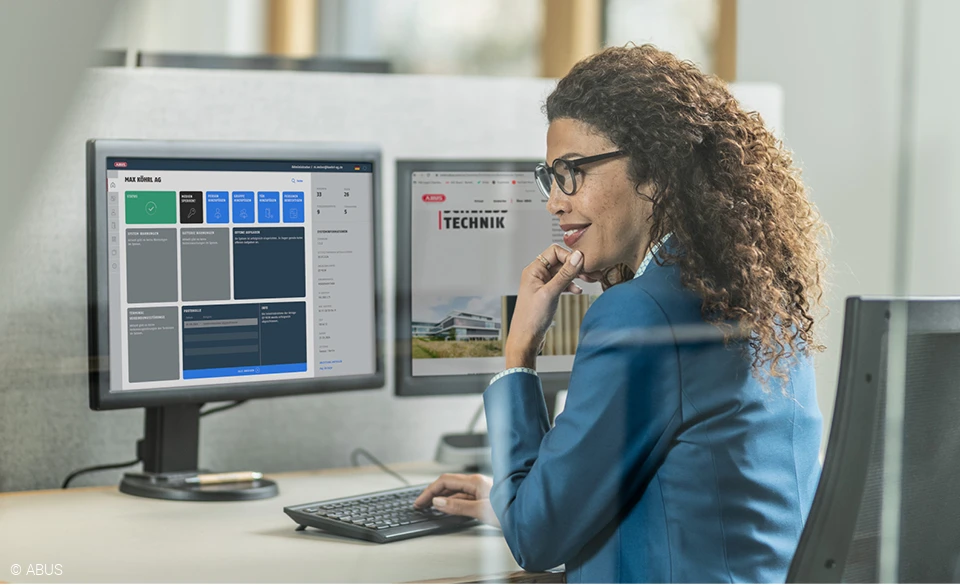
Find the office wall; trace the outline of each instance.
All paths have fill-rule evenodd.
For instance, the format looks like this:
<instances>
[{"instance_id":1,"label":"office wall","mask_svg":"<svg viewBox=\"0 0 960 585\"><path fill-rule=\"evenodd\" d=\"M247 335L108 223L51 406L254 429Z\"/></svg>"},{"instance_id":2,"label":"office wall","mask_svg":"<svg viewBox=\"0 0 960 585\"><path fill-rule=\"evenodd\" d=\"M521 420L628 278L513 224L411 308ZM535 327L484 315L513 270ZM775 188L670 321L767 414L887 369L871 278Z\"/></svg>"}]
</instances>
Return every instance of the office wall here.
<instances>
[{"instance_id":1,"label":"office wall","mask_svg":"<svg viewBox=\"0 0 960 585\"><path fill-rule=\"evenodd\" d=\"M919 7L916 83L913 113L915 117L915 149L912 154L911 209L912 218L910 238L911 246L907 290L910 294L960 296L960 151L960 110L955 96L960 95L960 79L957 75L960 62L955 23L960 22L960 3L949 0L921 0Z\"/></svg>"},{"instance_id":2,"label":"office wall","mask_svg":"<svg viewBox=\"0 0 960 585\"><path fill-rule=\"evenodd\" d=\"M784 109L785 142L794 152L810 194L832 231L830 291L827 303L830 311L824 329L828 350L817 359L818 398L828 427L833 408L838 373L844 297L859 294L888 294L893 291L894 211L896 184L900 68L901 4L898 0L852 0L848 1L810 0L803 2L739 0L737 64L739 81L770 80L781 85L787 98Z\"/></svg>"},{"instance_id":3,"label":"office wall","mask_svg":"<svg viewBox=\"0 0 960 585\"><path fill-rule=\"evenodd\" d=\"M960 236L956 227L960 212L960 116L954 100L958 92L956 36L952 26L960 17L960 4L949 0L916 0L919 15L916 52L912 67L917 80L910 114L914 117L910 223L906 241L899 241L895 230L901 96L904 7L902 0L809 0L801 3L740 0L738 7L738 74L740 81L762 80L780 83L787 97L784 111L785 139L802 165L807 186L833 232L830 315L826 321L828 351L818 360L817 379L821 407L828 420L832 413L838 374L844 298L851 295L892 294L897 279L907 278L906 289L912 295L960 295ZM896 246L910 246L906 273L895 274L893 262Z\"/></svg>"},{"instance_id":4,"label":"office wall","mask_svg":"<svg viewBox=\"0 0 960 585\"><path fill-rule=\"evenodd\" d=\"M66 4L52 0L10 0L0 3L0 88L0 175L0 199L3 203L3 211L0 215L0 250L4 249L9 232L21 209L22 198L11 196L25 188L27 183L25 174L34 164L57 130L76 87L81 81L83 71L91 61L98 35L116 4L115 0L101 0ZM3 266L3 255L0 253L0 272Z\"/></svg>"},{"instance_id":5,"label":"office wall","mask_svg":"<svg viewBox=\"0 0 960 585\"><path fill-rule=\"evenodd\" d=\"M51 152L42 160L31 189L20 194L25 210L8 252L9 270L0 284L0 372L0 491L56 487L69 471L81 467L133 459L135 442L142 434L142 410L91 412L87 405L84 141L90 138L234 139L359 141L381 144L384 156L383 190L385 299L393 300L394 216L394 160L399 157L542 158L546 125L539 108L553 82L536 79L425 77L253 72L114 69L91 72ZM203 420L201 427L201 465L213 469L259 469L267 472L347 466L350 450L361 445L388 462L431 459L440 433L464 430L481 401L480 396L397 398L392 394L392 348L387 347L387 387L376 390L256 401ZM761 111L773 125L779 125L782 96L777 86L761 85L736 88L747 106ZM77 485L116 483L118 471L78 479ZM389 301L385 327L388 338L393 335L393 310Z\"/></svg>"}]
</instances>

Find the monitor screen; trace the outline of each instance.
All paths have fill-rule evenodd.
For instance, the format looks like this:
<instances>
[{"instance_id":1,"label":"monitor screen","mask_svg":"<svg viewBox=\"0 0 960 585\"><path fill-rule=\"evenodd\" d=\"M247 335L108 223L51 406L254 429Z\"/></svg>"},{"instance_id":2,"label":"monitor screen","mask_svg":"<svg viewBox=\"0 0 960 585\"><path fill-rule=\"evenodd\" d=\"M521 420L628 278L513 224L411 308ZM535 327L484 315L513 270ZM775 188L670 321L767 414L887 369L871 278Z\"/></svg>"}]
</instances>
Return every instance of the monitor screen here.
<instances>
[{"instance_id":1,"label":"monitor screen","mask_svg":"<svg viewBox=\"0 0 960 585\"><path fill-rule=\"evenodd\" d=\"M398 239L398 291L399 383L399 394L426 394L482 391L491 375L504 368L503 349L523 268L552 243L563 244L559 221L548 213L533 176L534 162L442 162L401 162L398 171L400 201ZM564 388L576 352L580 322L600 288L589 285L584 295L563 295L536 366L544 381Z\"/></svg>"},{"instance_id":2,"label":"monitor screen","mask_svg":"<svg viewBox=\"0 0 960 585\"><path fill-rule=\"evenodd\" d=\"M102 408L126 403L114 399L135 396L138 407L154 403L168 394L210 400L331 390L345 380L370 384L380 372L378 357L375 158L364 152L327 153L316 148L290 152L240 148L232 157L228 146L204 148L195 144L151 151L145 144L103 144L95 158L103 173L102 202L94 180L91 223L98 229L90 250L101 267L90 291L103 300L96 321L107 338L96 340L102 363L95 393Z\"/></svg>"}]
</instances>

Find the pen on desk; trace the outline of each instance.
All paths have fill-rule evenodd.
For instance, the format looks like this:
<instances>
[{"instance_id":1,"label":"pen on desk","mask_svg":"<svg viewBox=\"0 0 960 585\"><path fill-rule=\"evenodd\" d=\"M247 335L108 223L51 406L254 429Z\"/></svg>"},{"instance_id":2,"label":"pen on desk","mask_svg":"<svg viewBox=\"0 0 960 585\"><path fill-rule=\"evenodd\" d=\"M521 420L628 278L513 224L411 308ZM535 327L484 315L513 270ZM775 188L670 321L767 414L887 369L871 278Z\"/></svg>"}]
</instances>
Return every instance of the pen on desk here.
<instances>
[{"instance_id":1,"label":"pen on desk","mask_svg":"<svg viewBox=\"0 0 960 585\"><path fill-rule=\"evenodd\" d=\"M183 479L184 483L207 484L227 483L242 482L248 482L258 480L263 477L261 472L232 472L222 473L200 474Z\"/></svg>"}]
</instances>

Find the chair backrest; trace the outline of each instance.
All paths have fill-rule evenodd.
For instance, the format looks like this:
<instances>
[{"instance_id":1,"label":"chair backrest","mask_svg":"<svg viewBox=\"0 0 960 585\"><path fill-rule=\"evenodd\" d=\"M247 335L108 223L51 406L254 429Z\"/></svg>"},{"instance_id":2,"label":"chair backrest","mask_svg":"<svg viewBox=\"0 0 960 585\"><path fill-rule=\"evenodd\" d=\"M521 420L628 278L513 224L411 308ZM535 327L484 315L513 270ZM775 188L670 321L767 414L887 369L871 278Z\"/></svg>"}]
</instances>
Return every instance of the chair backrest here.
<instances>
[{"instance_id":1,"label":"chair backrest","mask_svg":"<svg viewBox=\"0 0 960 585\"><path fill-rule=\"evenodd\" d=\"M887 351L891 299L847 298L840 371L833 421L820 483L788 575L788 582L874 583L879 581L881 520L884 463ZM960 582L960 298L946 299L911 299L907 301L907 351L903 427L898 582Z\"/></svg>"}]
</instances>

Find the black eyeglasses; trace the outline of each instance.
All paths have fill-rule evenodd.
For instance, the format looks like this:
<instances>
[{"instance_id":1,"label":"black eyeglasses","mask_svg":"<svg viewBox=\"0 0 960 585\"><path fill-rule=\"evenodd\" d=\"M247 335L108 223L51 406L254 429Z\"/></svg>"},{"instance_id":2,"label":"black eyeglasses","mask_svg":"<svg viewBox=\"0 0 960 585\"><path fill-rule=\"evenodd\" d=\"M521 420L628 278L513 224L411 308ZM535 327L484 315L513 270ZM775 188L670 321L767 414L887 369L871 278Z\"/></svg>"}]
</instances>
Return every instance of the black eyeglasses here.
<instances>
[{"instance_id":1,"label":"black eyeglasses","mask_svg":"<svg viewBox=\"0 0 960 585\"><path fill-rule=\"evenodd\" d=\"M576 178L578 173L582 173L581 166L624 155L623 151L618 150L611 152L570 160L559 158L553 161L552 166L544 162L538 164L535 170L535 180L544 198L549 200L553 182L555 176L559 190L568 195L573 195L577 190L578 186Z\"/></svg>"}]
</instances>

